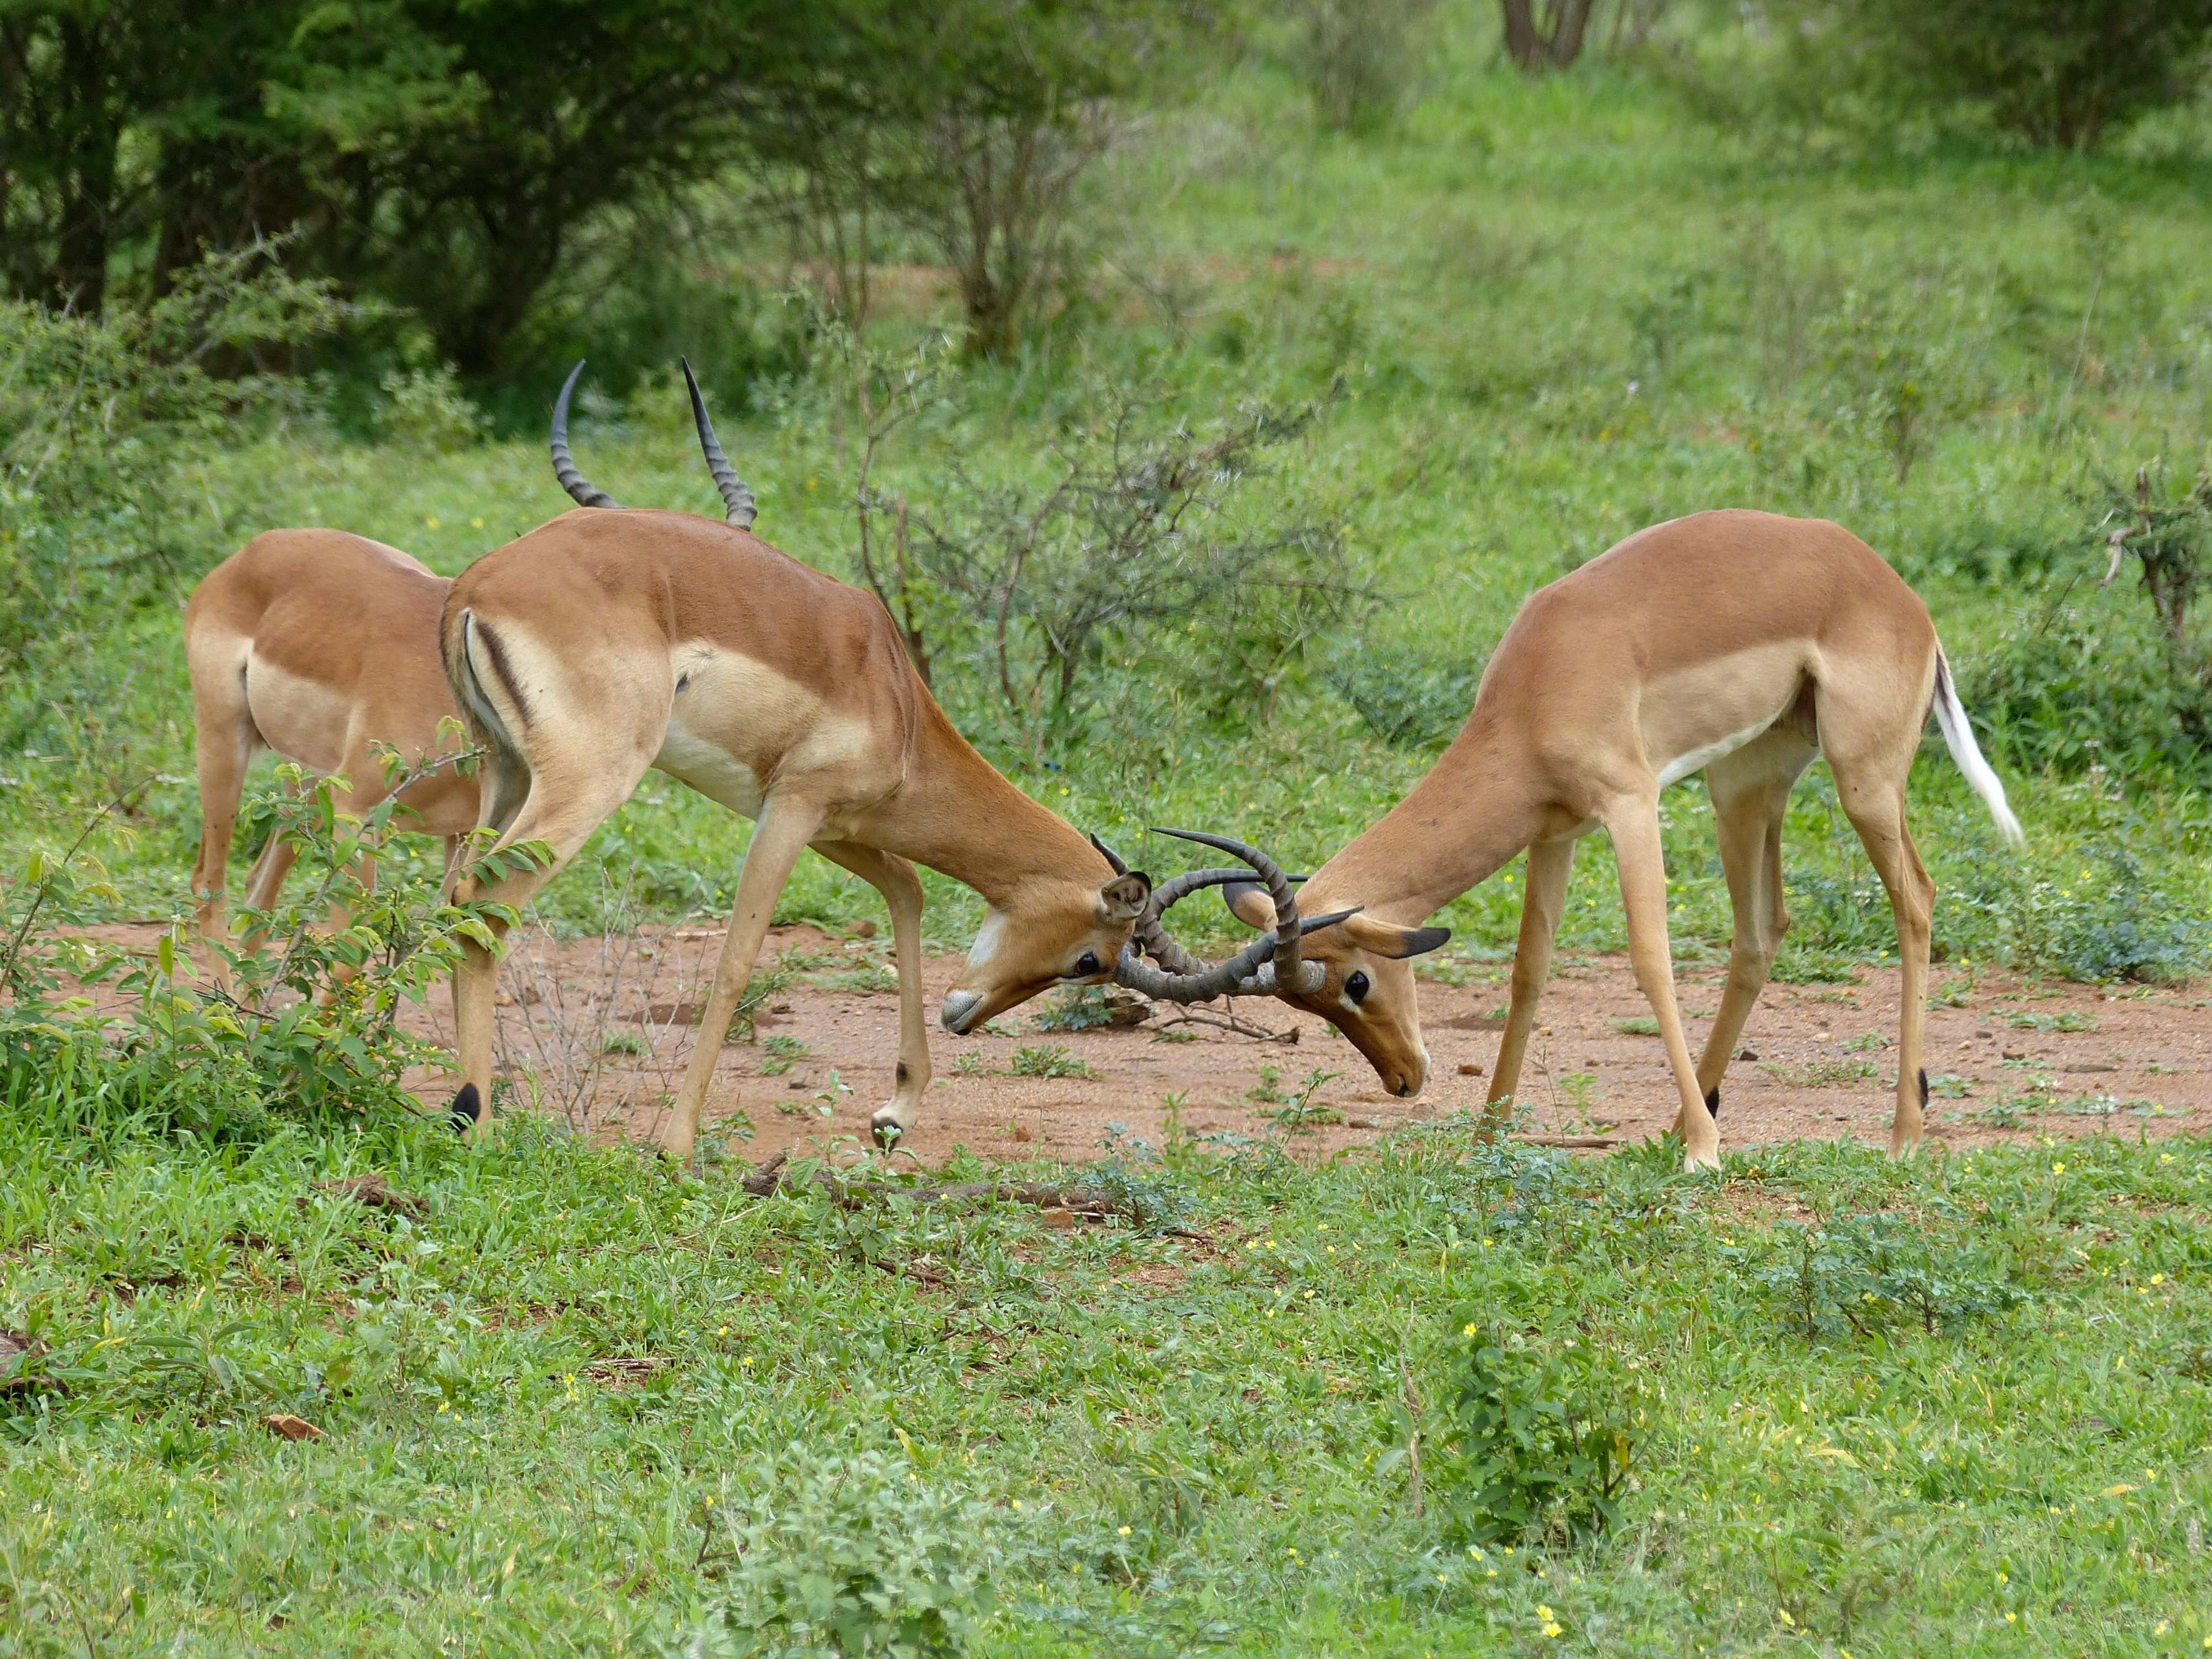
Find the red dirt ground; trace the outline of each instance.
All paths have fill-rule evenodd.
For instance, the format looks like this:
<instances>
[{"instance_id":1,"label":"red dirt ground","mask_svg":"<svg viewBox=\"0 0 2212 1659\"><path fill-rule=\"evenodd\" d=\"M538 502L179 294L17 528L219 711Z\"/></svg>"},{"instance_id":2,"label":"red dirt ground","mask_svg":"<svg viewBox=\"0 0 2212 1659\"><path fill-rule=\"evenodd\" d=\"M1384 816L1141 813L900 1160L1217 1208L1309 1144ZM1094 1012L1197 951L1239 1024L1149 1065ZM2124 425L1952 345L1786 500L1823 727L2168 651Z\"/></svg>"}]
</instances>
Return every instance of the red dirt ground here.
<instances>
[{"instance_id":1,"label":"red dirt ground","mask_svg":"<svg viewBox=\"0 0 2212 1659\"><path fill-rule=\"evenodd\" d=\"M1139 1027L1040 1032L1041 998L963 1040L935 1025L938 1000L958 970L958 957L926 962L935 1080L908 1149L933 1165L959 1144L986 1158L1097 1158L1112 1123L1158 1145L1164 1098L1180 1094L1188 1129L1255 1136L1278 1132L1267 1094L1291 1094L1313 1070L1340 1073L1310 1097L1321 1122L1291 1137L1301 1157L1363 1144L1407 1121L1481 1106L1497 1045L1506 966L1474 969L1477 983L1420 986L1432 1080L1418 1101L1386 1097L1362 1057L1321 1021L1276 1004L1238 1003L1241 1016L1297 1039L1287 1045L1200 1026L1188 1042L1158 1041L1169 1008ZM2102 989L1936 969L1942 1005L1929 1013L1930 1133L1950 1144L2212 1127L2212 1016L2197 988ZM522 933L501 972L501 1064L547 1109L596 1139L650 1139L690 1049L687 1004L700 1000L720 930L673 927L562 941ZM868 1114L887 1097L896 1036L896 994L834 981L853 973L889 985L880 939L836 939L805 927L773 933L763 963L787 955L817 963L769 996L756 1041L724 1048L704 1121L752 1132L732 1150L751 1160L813 1140L866 1134ZM1867 969L1856 986L1771 986L1754 1012L1722 1094L1724 1146L1845 1136L1887 1145L1898 998L1896 970ZM1642 1139L1669 1127L1676 1105L1658 1040L1618 1026L1650 1012L1621 957L1567 963L1548 990L1523 1087L1534 1132ZM1677 973L1694 1050L1720 994L1719 969ZM1090 1068L1088 1078L1009 1075L1017 1050L1057 1045ZM444 994L408 1023L441 1042L451 1037ZM160 927L125 924L91 931L112 941L151 948ZM451 1084L428 1073L413 1081L427 1099L441 1102Z\"/></svg>"}]
</instances>

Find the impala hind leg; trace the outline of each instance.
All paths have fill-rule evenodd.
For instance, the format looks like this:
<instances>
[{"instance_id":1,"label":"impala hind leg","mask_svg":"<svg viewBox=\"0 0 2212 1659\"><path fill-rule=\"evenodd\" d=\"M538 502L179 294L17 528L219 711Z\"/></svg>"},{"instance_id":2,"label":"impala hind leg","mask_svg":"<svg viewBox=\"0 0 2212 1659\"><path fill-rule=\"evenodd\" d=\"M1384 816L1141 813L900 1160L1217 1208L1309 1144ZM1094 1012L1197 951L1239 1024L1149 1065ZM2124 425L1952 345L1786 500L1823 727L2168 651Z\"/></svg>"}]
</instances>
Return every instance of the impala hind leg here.
<instances>
[{"instance_id":1,"label":"impala hind leg","mask_svg":"<svg viewBox=\"0 0 2212 1659\"><path fill-rule=\"evenodd\" d=\"M1781 864L1781 831L1791 787L1816 751L1796 737L1776 732L1707 768L1706 779L1716 814L1719 853L1731 900L1734 930L1723 996L1698 1066L1697 1080L1709 1112L1717 1117L1720 1088L1746 1023L1770 976L1774 961L1789 927Z\"/></svg>"},{"instance_id":2,"label":"impala hind leg","mask_svg":"<svg viewBox=\"0 0 2212 1659\"><path fill-rule=\"evenodd\" d=\"M888 1147L916 1126L921 1103L933 1073L927 1037L921 963L921 921L926 896L914 866L903 858L854 842L817 843L815 851L872 884L882 894L889 908L900 993L900 1025L894 1099L872 1113L872 1128L878 1141Z\"/></svg>"},{"instance_id":3,"label":"impala hind leg","mask_svg":"<svg viewBox=\"0 0 2212 1659\"><path fill-rule=\"evenodd\" d=\"M1489 1129L1495 1131L1504 1103L1516 1093L1528 1037L1545 989L1576 845L1572 839L1533 842L1527 850L1524 902L1511 980L1507 1018L1486 1101Z\"/></svg>"},{"instance_id":4,"label":"impala hind leg","mask_svg":"<svg viewBox=\"0 0 2212 1659\"><path fill-rule=\"evenodd\" d=\"M812 805L771 798L758 819L744 862L729 927L687 1069L660 1139L663 1153L679 1164L688 1164L692 1154L703 1102L729 1025L773 919L775 904L799 856L821 827L822 812Z\"/></svg>"},{"instance_id":5,"label":"impala hind leg","mask_svg":"<svg viewBox=\"0 0 2212 1659\"><path fill-rule=\"evenodd\" d=\"M258 741L258 733L246 703L242 681L229 663L194 663L193 684L197 778L202 809L203 832L191 880L196 903L196 926L206 965L216 983L227 992L232 988L233 975L219 948L229 942L224 898L230 849L247 769Z\"/></svg>"},{"instance_id":6,"label":"impala hind leg","mask_svg":"<svg viewBox=\"0 0 2212 1659\"><path fill-rule=\"evenodd\" d=\"M1601 816L1614 844L1633 969L1639 986L1652 1007L1681 1101L1679 1119L1688 1169L1719 1166L1717 1129L1697 1081L1674 994L1668 930L1664 857L1655 795L1624 801Z\"/></svg>"},{"instance_id":7,"label":"impala hind leg","mask_svg":"<svg viewBox=\"0 0 2212 1659\"><path fill-rule=\"evenodd\" d=\"M1885 797L1869 792L1855 802L1856 791L1845 789L1842 769L1838 769L1838 793L1887 893L1895 925L1901 966L1900 1012L1896 1104L1890 1141L1893 1156L1911 1152L1923 1137L1927 1086L1924 1060L1926 1006L1935 889L1906 830L1904 787L1901 780Z\"/></svg>"},{"instance_id":8,"label":"impala hind leg","mask_svg":"<svg viewBox=\"0 0 2212 1659\"><path fill-rule=\"evenodd\" d=\"M1934 889L1906 829L1906 784L1928 707L1929 679L1913 684L1901 676L1856 686L1821 687L1818 704L1820 729L1841 805L1855 828L1888 895L1896 929L1901 970L1898 1075L1890 1152L1902 1156L1923 1139L1926 1085L1923 1066Z\"/></svg>"},{"instance_id":9,"label":"impala hind leg","mask_svg":"<svg viewBox=\"0 0 2212 1659\"><path fill-rule=\"evenodd\" d=\"M520 909L567 865L600 824L626 801L647 769L642 763L598 776L582 769L567 788L538 791L502 803L510 815L495 849L532 840L545 841L553 850L550 864L484 880L465 873L453 885L456 903L494 899ZM466 940L452 983L457 1057L463 1080L449 1109L473 1139L489 1135L495 1014L496 957L479 942ZM496 946L507 929L493 919L488 924ZM559 806L541 808L540 801L558 799Z\"/></svg>"}]
</instances>

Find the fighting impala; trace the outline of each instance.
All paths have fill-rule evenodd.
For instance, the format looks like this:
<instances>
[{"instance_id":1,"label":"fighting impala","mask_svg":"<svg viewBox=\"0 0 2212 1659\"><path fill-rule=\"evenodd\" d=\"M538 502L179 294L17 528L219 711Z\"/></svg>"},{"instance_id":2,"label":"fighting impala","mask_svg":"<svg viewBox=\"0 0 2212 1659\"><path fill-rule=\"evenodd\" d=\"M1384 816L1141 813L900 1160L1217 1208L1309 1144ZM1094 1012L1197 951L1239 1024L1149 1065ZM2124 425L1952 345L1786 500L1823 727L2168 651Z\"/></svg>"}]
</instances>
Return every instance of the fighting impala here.
<instances>
[{"instance_id":1,"label":"fighting impala","mask_svg":"<svg viewBox=\"0 0 2212 1659\"><path fill-rule=\"evenodd\" d=\"M224 906L228 854L247 767L264 747L321 776L343 779L336 810L360 817L392 793L373 745L391 744L411 769L461 750L455 707L435 652L437 623L451 583L399 550L337 530L291 529L264 532L215 568L198 586L187 606L183 633L193 697L203 836L191 882L209 970L227 988L232 975L218 947L228 936ZM446 837L450 864L459 838L474 828L479 813L478 782L447 764L410 782L399 795L404 827ZM264 913L271 908L297 854L290 840L270 836L248 878L246 904Z\"/></svg>"},{"instance_id":2,"label":"fighting impala","mask_svg":"<svg viewBox=\"0 0 2212 1659\"><path fill-rule=\"evenodd\" d=\"M1921 1139L1927 1082L1921 1068L1933 891L1905 827L1906 777L1931 708L1954 759L2011 844L2022 839L2000 782L1979 751L1925 605L1875 552L1837 525L1741 510L1699 514L1644 530L1527 600L1487 665L1468 721L1434 768L1395 808L1315 872L1302 895L1308 907L1336 911L1299 940L1294 895L1273 863L1241 843L1212 840L1259 869L1273 890L1266 896L1242 871L1206 871L1164 884L1138 938L1161 965L1127 952L1118 977L1147 994L1189 1000L1224 994L1274 994L1338 1026L1396 1095L1417 1095L1428 1073L1408 957L1443 942L1424 920L1527 849L1526 890L1509 1012L1489 1095L1493 1109L1515 1091L1547 970L1577 838L1602 826L1613 845L1634 974L1655 1014L1680 1101L1677 1125L1692 1168L1717 1164L1719 1086L1787 929L1779 837L1790 787L1816 755L1826 754L1840 800L1889 894L1903 968L1893 1153ZM1657 797L1668 785L1702 770L1712 800L1735 924L1726 988L1701 1057L1692 1062L1674 994ZM1202 885L1224 885L1239 918L1279 933L1212 968L1177 950L1159 921L1166 902Z\"/></svg>"},{"instance_id":3,"label":"fighting impala","mask_svg":"<svg viewBox=\"0 0 2212 1659\"><path fill-rule=\"evenodd\" d=\"M1105 982L1151 894L1145 876L1118 870L1068 823L1017 791L957 734L908 662L892 621L876 598L800 564L752 534L754 501L719 449L695 380L690 386L698 434L727 509L725 523L681 512L620 508L580 475L566 451L566 390L554 417L556 473L580 507L483 557L456 581L439 635L446 672L471 731L488 752L483 820L505 846L539 839L553 849L546 866L459 883L457 896L526 902L656 767L756 823L695 1049L660 1138L670 1157L688 1158L720 1048L794 863L808 846L876 886L889 906L901 993L895 1096L872 1115L884 1139L912 1128L932 1074L923 1018L920 923L924 896L913 865L934 867L981 892L990 908L941 1018L957 1034L1054 985ZM489 951L470 946L453 989L462 1079L453 1109L483 1131L491 1071L494 965Z\"/></svg>"}]
</instances>

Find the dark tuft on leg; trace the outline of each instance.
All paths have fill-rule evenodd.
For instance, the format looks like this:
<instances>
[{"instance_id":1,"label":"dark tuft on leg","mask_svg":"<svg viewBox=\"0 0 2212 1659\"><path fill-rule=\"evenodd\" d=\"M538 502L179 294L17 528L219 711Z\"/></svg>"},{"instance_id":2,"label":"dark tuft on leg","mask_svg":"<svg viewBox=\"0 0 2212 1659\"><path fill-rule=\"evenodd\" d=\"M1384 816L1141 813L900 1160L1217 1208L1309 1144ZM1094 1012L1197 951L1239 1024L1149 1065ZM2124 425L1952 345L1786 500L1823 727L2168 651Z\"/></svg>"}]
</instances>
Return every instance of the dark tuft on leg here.
<instances>
[{"instance_id":1,"label":"dark tuft on leg","mask_svg":"<svg viewBox=\"0 0 2212 1659\"><path fill-rule=\"evenodd\" d=\"M449 1104L448 1112L457 1133L465 1133L468 1128L478 1121L482 1115L482 1101L478 1091L473 1082L464 1085Z\"/></svg>"},{"instance_id":2,"label":"dark tuft on leg","mask_svg":"<svg viewBox=\"0 0 2212 1659\"><path fill-rule=\"evenodd\" d=\"M902 1085L908 1082L909 1076L908 1066L902 1061L899 1061L896 1067L896 1080L898 1085Z\"/></svg>"},{"instance_id":3,"label":"dark tuft on leg","mask_svg":"<svg viewBox=\"0 0 2212 1659\"><path fill-rule=\"evenodd\" d=\"M1717 1119L1718 1115L1720 1105L1720 1087L1717 1085L1705 1095L1705 1102L1711 1114Z\"/></svg>"},{"instance_id":4,"label":"dark tuft on leg","mask_svg":"<svg viewBox=\"0 0 2212 1659\"><path fill-rule=\"evenodd\" d=\"M1927 1071L1923 1066L1918 1073L1918 1080L1921 1105L1924 1111L1929 1102L1930 1093Z\"/></svg>"}]
</instances>

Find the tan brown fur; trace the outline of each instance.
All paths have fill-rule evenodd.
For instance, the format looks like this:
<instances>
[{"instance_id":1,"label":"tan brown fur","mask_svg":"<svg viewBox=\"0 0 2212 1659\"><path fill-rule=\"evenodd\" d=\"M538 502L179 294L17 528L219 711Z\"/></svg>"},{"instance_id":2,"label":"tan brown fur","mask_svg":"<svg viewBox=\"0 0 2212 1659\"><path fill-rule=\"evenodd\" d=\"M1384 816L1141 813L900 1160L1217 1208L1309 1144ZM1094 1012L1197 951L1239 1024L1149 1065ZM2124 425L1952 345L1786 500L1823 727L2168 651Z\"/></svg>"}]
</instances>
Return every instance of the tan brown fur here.
<instances>
[{"instance_id":1,"label":"tan brown fur","mask_svg":"<svg viewBox=\"0 0 2212 1659\"><path fill-rule=\"evenodd\" d=\"M200 932L212 972L227 985L228 969L212 945L228 938L224 904L228 854L246 769L259 750L267 749L320 776L343 777L337 810L358 817L390 794L374 744L389 744L412 764L459 747L452 721L457 714L435 651L437 623L450 583L400 550L358 536L322 528L266 532L209 573L186 605L184 635L193 696L203 836L192 878ZM479 811L477 782L447 768L402 791L400 825L453 840L472 828ZM264 912L272 906L295 855L289 843L272 838L249 876L247 904Z\"/></svg>"},{"instance_id":2,"label":"tan brown fur","mask_svg":"<svg viewBox=\"0 0 2212 1659\"><path fill-rule=\"evenodd\" d=\"M1907 1150L1923 1133L1919 1083L1933 889L1905 826L1905 783L1936 686L1941 650L1925 605L1876 553L1835 524L1732 510L1698 514L1641 531L1526 602L1487 666L1468 722L1434 768L1396 807L1317 871L1300 896L1310 914L1364 905L1360 916L1309 938L1305 955L1328 964L1323 991L1292 1000L1342 1028L1395 1093L1417 1094L1428 1072L1411 968L1393 953L1401 934L1528 848L1527 892L1507 1024L1489 1096L1496 1109L1515 1092L1547 969L1575 838L1601 825L1613 840L1635 973L1656 1013L1680 1100L1680 1127L1691 1165L1717 1162L1718 1133L1710 1109L1787 928L1778 838L1790 785L1818 753L1826 753L1841 801L1885 884L1895 917L1905 979L1893 1150ZM1735 922L1727 988L1702 1057L1692 1062L1673 990L1657 799L1670 764L1683 775L1707 747L1740 738L1741 745L1704 763ZM1356 1006L1345 993L1352 975L1364 972L1372 988ZM2015 836L1999 790L1991 809ZM1267 925L1249 899L1239 913Z\"/></svg>"},{"instance_id":3,"label":"tan brown fur","mask_svg":"<svg viewBox=\"0 0 2212 1659\"><path fill-rule=\"evenodd\" d=\"M896 1091L875 1118L884 1135L911 1127L930 1077L921 978L919 862L968 883L988 900L992 912L944 1011L947 1028L962 1033L1053 984L1105 981L1149 890L1142 877L1119 877L1069 824L1017 791L957 735L908 663L890 617L873 597L811 570L744 530L677 512L591 508L569 513L485 557L458 580L447 604L440 637L447 673L471 726L493 751L483 817L505 845L535 838L552 844L553 866L459 891L526 902L656 766L757 821L692 1059L661 1139L671 1157L689 1158L719 1049L793 864L808 845L879 888L889 906L902 990ZM455 984L464 1099L489 1100L491 1061L492 958L472 946Z\"/></svg>"}]
</instances>

